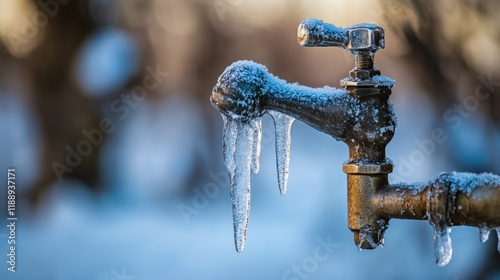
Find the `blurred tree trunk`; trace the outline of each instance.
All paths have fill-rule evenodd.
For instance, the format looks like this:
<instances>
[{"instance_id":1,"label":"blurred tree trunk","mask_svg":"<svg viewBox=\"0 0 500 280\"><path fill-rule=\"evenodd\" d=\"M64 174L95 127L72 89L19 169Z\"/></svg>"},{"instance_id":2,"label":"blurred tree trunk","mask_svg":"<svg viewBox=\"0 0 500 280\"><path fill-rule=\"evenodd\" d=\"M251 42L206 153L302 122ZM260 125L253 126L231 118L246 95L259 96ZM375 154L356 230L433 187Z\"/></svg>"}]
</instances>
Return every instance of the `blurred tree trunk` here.
<instances>
[{"instance_id":1,"label":"blurred tree trunk","mask_svg":"<svg viewBox=\"0 0 500 280\"><path fill-rule=\"evenodd\" d=\"M23 61L28 72L34 99L34 106L41 125L42 153L40 165L40 177L32 189L30 199L34 204L39 200L40 196L52 183L57 182L58 178L51 163L56 162L66 165L67 145L76 150L79 142L84 139L83 128L88 130L99 127L100 113L96 103L83 93L76 84L72 67L77 52L81 44L93 29L93 25L84 13L82 2L76 0L59 6L59 12L53 17L49 17L47 24L38 31L43 33L41 42ZM99 178L98 169L99 146L93 146L91 154L83 158L82 163L63 175L63 179L77 179L94 189ZM32 0L36 7L41 11L36 0Z\"/></svg>"}]
</instances>

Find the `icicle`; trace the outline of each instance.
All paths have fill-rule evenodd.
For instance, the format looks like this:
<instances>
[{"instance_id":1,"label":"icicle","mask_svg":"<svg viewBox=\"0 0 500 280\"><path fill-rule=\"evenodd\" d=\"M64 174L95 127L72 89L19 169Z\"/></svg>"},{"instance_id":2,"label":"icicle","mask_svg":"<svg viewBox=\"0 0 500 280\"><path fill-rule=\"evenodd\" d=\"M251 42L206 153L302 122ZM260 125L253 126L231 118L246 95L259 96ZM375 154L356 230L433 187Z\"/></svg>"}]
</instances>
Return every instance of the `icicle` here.
<instances>
[{"instance_id":1,"label":"icicle","mask_svg":"<svg viewBox=\"0 0 500 280\"><path fill-rule=\"evenodd\" d=\"M487 241L488 241L490 233L490 228L489 228L485 226L482 226L478 228L479 232L480 241L483 243Z\"/></svg>"},{"instance_id":2,"label":"icicle","mask_svg":"<svg viewBox=\"0 0 500 280\"><path fill-rule=\"evenodd\" d=\"M370 234L367 234L366 230L362 229L361 228L359 235L359 240L358 244L356 244L358 251L361 251L362 249L362 245L365 241L369 243L372 248L377 248L377 245Z\"/></svg>"},{"instance_id":3,"label":"icicle","mask_svg":"<svg viewBox=\"0 0 500 280\"><path fill-rule=\"evenodd\" d=\"M496 229L498 242L497 247L498 252L500 253L500 228L498 228Z\"/></svg>"},{"instance_id":4,"label":"icicle","mask_svg":"<svg viewBox=\"0 0 500 280\"><path fill-rule=\"evenodd\" d=\"M223 156L226 169L231 170L235 168L229 164L233 164L232 157L234 153L236 137L235 133L237 132L237 128L235 127L235 123L230 116L226 116L225 114L221 113L223 120L224 125L223 130Z\"/></svg>"},{"instance_id":5,"label":"icicle","mask_svg":"<svg viewBox=\"0 0 500 280\"><path fill-rule=\"evenodd\" d=\"M252 173L256 174L259 172L260 166L261 141L262 139L262 118L258 118L252 121L253 138L254 137L253 141L252 162L251 169Z\"/></svg>"},{"instance_id":6,"label":"icicle","mask_svg":"<svg viewBox=\"0 0 500 280\"><path fill-rule=\"evenodd\" d=\"M273 111L267 112L273 117L275 126L276 136L276 152L278 175L278 181L281 195L286 194L288 175L290 155L291 135L291 126L294 120L294 118L282 113Z\"/></svg>"},{"instance_id":7,"label":"icicle","mask_svg":"<svg viewBox=\"0 0 500 280\"><path fill-rule=\"evenodd\" d=\"M252 152L254 148L254 131L251 123L242 121L240 118L227 115L224 118L223 152L226 167L229 174L230 182L230 193L232 201L233 221L235 244L237 252L241 252L244 248L246 241L246 234L249 220L251 187L250 186L250 171L252 163Z\"/></svg>"},{"instance_id":8,"label":"icicle","mask_svg":"<svg viewBox=\"0 0 500 280\"><path fill-rule=\"evenodd\" d=\"M437 265L444 266L448 264L451 259L452 255L452 250L451 235L450 237L451 231L451 227L446 226L442 228L434 228L434 244L436 260Z\"/></svg>"}]
</instances>

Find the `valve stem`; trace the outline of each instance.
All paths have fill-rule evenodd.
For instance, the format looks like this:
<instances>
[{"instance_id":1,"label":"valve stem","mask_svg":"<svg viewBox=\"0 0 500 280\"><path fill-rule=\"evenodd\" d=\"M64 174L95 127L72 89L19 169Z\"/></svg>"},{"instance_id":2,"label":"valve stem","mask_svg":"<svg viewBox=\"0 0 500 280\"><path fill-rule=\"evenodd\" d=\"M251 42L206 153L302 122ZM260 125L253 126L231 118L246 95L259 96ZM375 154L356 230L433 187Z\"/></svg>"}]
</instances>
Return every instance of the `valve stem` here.
<instances>
[{"instance_id":1,"label":"valve stem","mask_svg":"<svg viewBox=\"0 0 500 280\"><path fill-rule=\"evenodd\" d=\"M354 52L354 56L355 68L357 70L372 70L374 67L373 54L369 51L356 51L358 52Z\"/></svg>"}]
</instances>

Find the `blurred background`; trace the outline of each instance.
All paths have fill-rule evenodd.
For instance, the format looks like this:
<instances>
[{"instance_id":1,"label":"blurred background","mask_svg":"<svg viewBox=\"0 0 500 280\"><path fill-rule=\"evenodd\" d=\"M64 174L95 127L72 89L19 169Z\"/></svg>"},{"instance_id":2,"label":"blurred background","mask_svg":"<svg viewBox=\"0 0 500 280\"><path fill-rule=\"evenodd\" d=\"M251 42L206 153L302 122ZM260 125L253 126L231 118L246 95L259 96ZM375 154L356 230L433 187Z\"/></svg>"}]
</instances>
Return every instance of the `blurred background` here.
<instances>
[{"instance_id":1,"label":"blurred background","mask_svg":"<svg viewBox=\"0 0 500 280\"><path fill-rule=\"evenodd\" d=\"M1 279L336 279L500 279L500 261L495 233L486 244L480 244L477 228L452 228L453 258L445 268L435 265L432 228L427 221L391 221L384 248L358 253L347 225L346 178L340 168L349 155L346 146L297 121L293 126L288 194L279 196L274 153L274 128L270 116L264 116L261 171L252 177L252 209L246 249L239 255L234 248L229 190L222 158L222 118L210 105L209 98L218 76L235 60L249 59L266 65L270 72L288 81L316 87L336 86L354 65L352 55L341 49L300 47L296 40L296 29L302 19L316 17L343 27L362 22L373 22L386 29L386 49L378 52L374 61L383 74L398 80L391 97L398 117L398 129L386 152L396 165L391 181L425 181L442 171L500 172L500 2L493 0L426 1L410 0L371 1L199 0L1 0L0 5L0 161L2 183L7 181L7 167L16 168L17 206L17 273L7 272L7 230L0 230ZM436 129L443 129L446 141L438 143L431 137ZM6 209L6 188L2 189L0 207ZM321 260L313 252L323 248ZM0 220L6 221L6 211L1 210ZM320 246L326 242L335 245L328 249Z\"/></svg>"}]
</instances>

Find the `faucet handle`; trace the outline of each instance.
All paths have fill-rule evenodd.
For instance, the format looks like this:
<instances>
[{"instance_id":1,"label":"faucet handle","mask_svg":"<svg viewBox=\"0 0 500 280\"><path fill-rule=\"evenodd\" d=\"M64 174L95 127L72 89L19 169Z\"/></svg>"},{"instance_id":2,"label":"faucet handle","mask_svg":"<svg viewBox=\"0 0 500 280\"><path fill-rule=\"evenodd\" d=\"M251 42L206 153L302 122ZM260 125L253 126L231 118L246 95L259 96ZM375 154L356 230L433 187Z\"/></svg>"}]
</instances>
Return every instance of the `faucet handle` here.
<instances>
[{"instance_id":1,"label":"faucet handle","mask_svg":"<svg viewBox=\"0 0 500 280\"><path fill-rule=\"evenodd\" d=\"M312 47L316 46L323 47L340 47L348 50L354 53L358 51L369 51L374 53L379 49L385 47L384 30L380 27L374 24L357 24L344 29L314 18L310 18L302 21L298 28L298 41L301 46Z\"/></svg>"},{"instance_id":2,"label":"faucet handle","mask_svg":"<svg viewBox=\"0 0 500 280\"><path fill-rule=\"evenodd\" d=\"M301 46L340 47L346 49L354 55L355 66L349 73L349 78L343 85L360 85L359 81L363 81L365 86L377 84L371 78L382 73L374 66L374 53L380 49L385 47L384 30L380 27L374 24L363 23L344 28L337 27L329 23L325 23L321 20L311 18L302 21L298 28L298 41ZM370 80L368 85L366 80Z\"/></svg>"},{"instance_id":3,"label":"faucet handle","mask_svg":"<svg viewBox=\"0 0 500 280\"><path fill-rule=\"evenodd\" d=\"M301 46L312 47L316 46L323 47L340 47L345 48L348 43L348 39L347 30L337 27L329 23L325 23L321 20L310 18L302 21L298 28L298 32L297 37L298 41Z\"/></svg>"}]
</instances>

